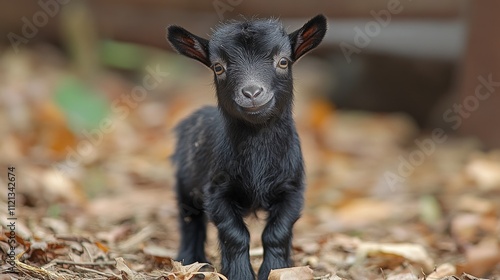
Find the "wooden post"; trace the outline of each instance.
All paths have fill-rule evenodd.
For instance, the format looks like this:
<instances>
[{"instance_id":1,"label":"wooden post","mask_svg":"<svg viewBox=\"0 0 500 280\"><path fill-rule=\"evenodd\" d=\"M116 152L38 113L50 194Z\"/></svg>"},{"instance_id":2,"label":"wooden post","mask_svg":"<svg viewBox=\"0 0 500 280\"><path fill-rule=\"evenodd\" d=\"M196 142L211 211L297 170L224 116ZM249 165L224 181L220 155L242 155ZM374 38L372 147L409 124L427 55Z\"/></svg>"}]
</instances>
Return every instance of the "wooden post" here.
<instances>
[{"instance_id":1,"label":"wooden post","mask_svg":"<svg viewBox=\"0 0 500 280\"><path fill-rule=\"evenodd\" d=\"M497 30L500 26L500 18L497 13L500 9L500 1L494 0L486 0L484 1L470 1L469 30L462 72L459 76L460 91L454 104L450 104L449 109L456 110L457 114L450 114L449 117L455 117L453 124L461 135L476 136L484 143L487 148L500 148L500 37Z\"/></svg>"}]
</instances>

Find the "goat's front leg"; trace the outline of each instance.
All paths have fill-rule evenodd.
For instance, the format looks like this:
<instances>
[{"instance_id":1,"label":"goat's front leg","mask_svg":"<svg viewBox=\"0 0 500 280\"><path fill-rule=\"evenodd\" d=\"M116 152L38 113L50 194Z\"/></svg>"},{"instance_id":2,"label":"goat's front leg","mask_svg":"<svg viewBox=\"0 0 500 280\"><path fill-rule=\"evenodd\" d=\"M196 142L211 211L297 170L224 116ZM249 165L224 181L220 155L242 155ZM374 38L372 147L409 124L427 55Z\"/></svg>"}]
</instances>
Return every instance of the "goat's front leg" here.
<instances>
[{"instance_id":1,"label":"goat's front leg","mask_svg":"<svg viewBox=\"0 0 500 280\"><path fill-rule=\"evenodd\" d=\"M211 218L218 230L219 243L221 254L221 272L230 279L243 280L255 280L255 275L251 266L249 253L250 235L248 230L244 222L242 210L234 203L230 197L211 197L208 202L207 209Z\"/></svg>"},{"instance_id":2,"label":"goat's front leg","mask_svg":"<svg viewBox=\"0 0 500 280\"><path fill-rule=\"evenodd\" d=\"M268 276L271 269L276 269L288 267L292 265L290 254L292 242L292 232L293 226L300 216L303 204L303 195L301 191L293 191L285 194L277 201L270 206L267 224L262 235L262 241L264 249L264 259L259 271L258 278L260 280L268 279Z\"/></svg>"}]
</instances>

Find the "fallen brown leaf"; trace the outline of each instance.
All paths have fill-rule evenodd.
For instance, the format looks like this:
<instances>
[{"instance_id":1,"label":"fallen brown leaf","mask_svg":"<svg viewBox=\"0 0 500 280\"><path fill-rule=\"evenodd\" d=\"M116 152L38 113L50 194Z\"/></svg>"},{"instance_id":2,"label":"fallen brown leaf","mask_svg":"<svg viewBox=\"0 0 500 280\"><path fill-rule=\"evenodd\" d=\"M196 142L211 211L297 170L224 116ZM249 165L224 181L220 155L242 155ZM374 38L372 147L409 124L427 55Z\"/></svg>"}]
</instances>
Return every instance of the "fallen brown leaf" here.
<instances>
[{"instance_id":1,"label":"fallen brown leaf","mask_svg":"<svg viewBox=\"0 0 500 280\"><path fill-rule=\"evenodd\" d=\"M428 275L427 275L425 279L428 280L440 279L448 276L452 276L456 273L456 269L455 266L449 263L444 263L437 267L433 272Z\"/></svg>"},{"instance_id":2,"label":"fallen brown leaf","mask_svg":"<svg viewBox=\"0 0 500 280\"><path fill-rule=\"evenodd\" d=\"M271 271L269 275L269 280L306 280L313 279L313 272L308 266L304 266L302 267L297 267L287 268L272 270Z\"/></svg>"},{"instance_id":3,"label":"fallen brown leaf","mask_svg":"<svg viewBox=\"0 0 500 280\"><path fill-rule=\"evenodd\" d=\"M422 266L423 270L429 272L433 270L434 266L434 261L428 254L424 247L418 244L404 243L385 243L363 242L358 246L356 256L359 262L360 261L368 257L376 257L377 255L386 254L394 255L396 257L402 257L411 262Z\"/></svg>"},{"instance_id":4,"label":"fallen brown leaf","mask_svg":"<svg viewBox=\"0 0 500 280\"><path fill-rule=\"evenodd\" d=\"M499 243L497 239L493 237L489 237L483 239L479 244L466 248L466 263L458 265L458 271L461 272L469 273L473 275L484 276L496 266L500 261L500 250Z\"/></svg>"}]
</instances>

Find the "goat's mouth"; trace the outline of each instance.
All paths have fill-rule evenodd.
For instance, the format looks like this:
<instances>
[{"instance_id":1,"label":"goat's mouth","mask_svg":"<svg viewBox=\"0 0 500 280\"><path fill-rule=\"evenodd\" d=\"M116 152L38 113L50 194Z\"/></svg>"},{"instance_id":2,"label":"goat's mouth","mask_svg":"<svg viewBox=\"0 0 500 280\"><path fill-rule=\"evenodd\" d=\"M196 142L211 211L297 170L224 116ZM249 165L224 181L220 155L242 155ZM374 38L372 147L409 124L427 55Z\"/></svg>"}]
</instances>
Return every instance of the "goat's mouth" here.
<instances>
[{"instance_id":1,"label":"goat's mouth","mask_svg":"<svg viewBox=\"0 0 500 280\"><path fill-rule=\"evenodd\" d=\"M262 113L266 111L271 107L272 107L274 102L274 98L270 98L269 100L264 103L259 105L253 104L251 105L253 106L242 106L240 105L241 110L248 114L252 115L256 115Z\"/></svg>"}]
</instances>

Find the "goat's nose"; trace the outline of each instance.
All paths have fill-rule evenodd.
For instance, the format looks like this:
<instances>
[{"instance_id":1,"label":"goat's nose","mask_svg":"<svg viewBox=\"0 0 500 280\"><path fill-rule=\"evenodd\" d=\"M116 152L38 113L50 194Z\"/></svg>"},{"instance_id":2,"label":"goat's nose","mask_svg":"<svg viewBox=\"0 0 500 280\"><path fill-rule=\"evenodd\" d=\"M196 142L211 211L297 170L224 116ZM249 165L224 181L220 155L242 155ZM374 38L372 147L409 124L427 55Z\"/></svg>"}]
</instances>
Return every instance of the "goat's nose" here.
<instances>
[{"instance_id":1,"label":"goat's nose","mask_svg":"<svg viewBox=\"0 0 500 280\"><path fill-rule=\"evenodd\" d=\"M244 87L243 86L242 91L243 95L248 98L255 98L260 95L263 90L263 88L255 85L252 85Z\"/></svg>"}]
</instances>

